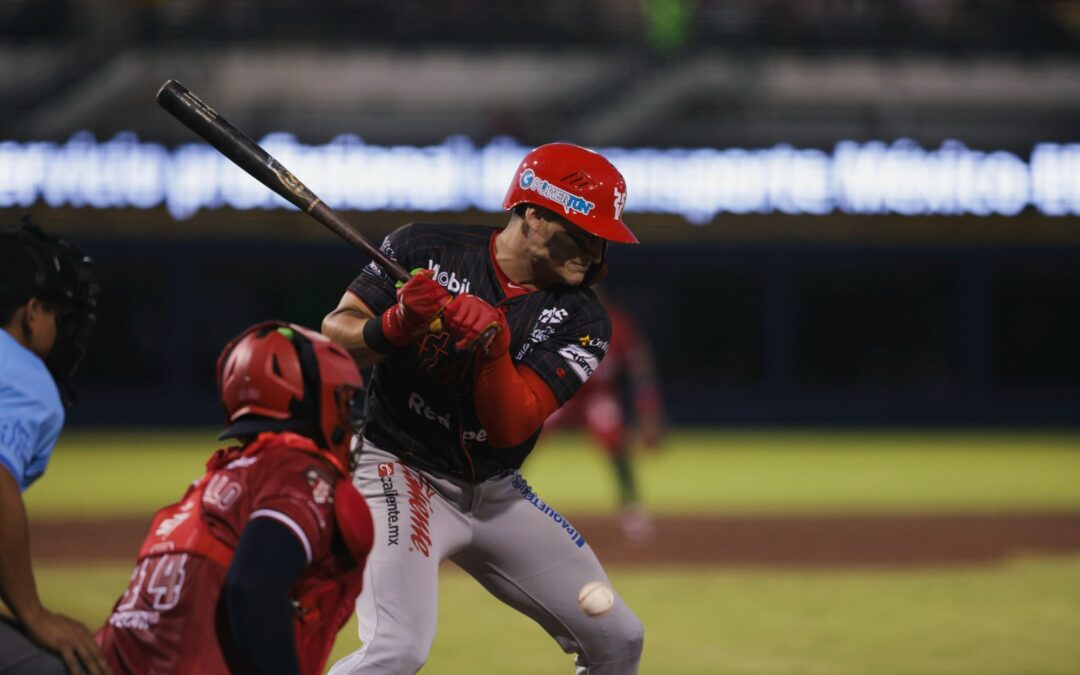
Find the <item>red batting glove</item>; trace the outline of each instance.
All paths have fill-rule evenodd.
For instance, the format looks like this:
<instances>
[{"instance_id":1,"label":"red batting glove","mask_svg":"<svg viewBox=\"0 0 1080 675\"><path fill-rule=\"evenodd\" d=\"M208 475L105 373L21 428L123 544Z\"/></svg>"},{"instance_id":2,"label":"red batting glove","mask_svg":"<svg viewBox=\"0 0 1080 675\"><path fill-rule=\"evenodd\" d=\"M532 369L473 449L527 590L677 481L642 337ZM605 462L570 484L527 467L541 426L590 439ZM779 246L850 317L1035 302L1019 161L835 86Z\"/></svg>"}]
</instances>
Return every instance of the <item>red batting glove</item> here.
<instances>
[{"instance_id":1,"label":"red batting glove","mask_svg":"<svg viewBox=\"0 0 1080 675\"><path fill-rule=\"evenodd\" d=\"M481 357L489 360L498 358L507 353L510 345L510 331L505 317L501 311L478 297L468 294L460 294L444 309L443 316L447 329L456 339L455 348L462 350L476 346ZM490 330L494 330L494 334L486 333Z\"/></svg>"},{"instance_id":2,"label":"red batting glove","mask_svg":"<svg viewBox=\"0 0 1080 675\"><path fill-rule=\"evenodd\" d=\"M394 347L403 347L416 341L428 331L431 325L450 302L452 298L444 288L432 279L434 270L423 270L416 273L397 292L398 303L381 314L383 334Z\"/></svg>"}]
</instances>

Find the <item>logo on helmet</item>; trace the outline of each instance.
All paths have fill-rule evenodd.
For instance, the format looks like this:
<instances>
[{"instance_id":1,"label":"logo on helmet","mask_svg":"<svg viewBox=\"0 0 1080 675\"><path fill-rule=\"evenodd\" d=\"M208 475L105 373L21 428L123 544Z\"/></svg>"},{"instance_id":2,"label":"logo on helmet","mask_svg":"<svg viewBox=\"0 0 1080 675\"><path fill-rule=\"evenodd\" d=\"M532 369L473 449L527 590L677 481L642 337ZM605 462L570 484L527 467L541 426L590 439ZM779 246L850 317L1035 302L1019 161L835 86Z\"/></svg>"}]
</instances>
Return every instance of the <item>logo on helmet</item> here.
<instances>
[{"instance_id":1,"label":"logo on helmet","mask_svg":"<svg viewBox=\"0 0 1080 675\"><path fill-rule=\"evenodd\" d=\"M595 208L595 204L578 195L569 192L537 176L532 168L523 171L519 179L519 185L522 189L531 190L563 207L566 213L573 211L585 215L589 215L590 211Z\"/></svg>"},{"instance_id":2,"label":"logo on helmet","mask_svg":"<svg viewBox=\"0 0 1080 675\"><path fill-rule=\"evenodd\" d=\"M626 201L626 192L621 192L616 186L614 189L614 216L616 220L621 219L622 212Z\"/></svg>"}]
</instances>

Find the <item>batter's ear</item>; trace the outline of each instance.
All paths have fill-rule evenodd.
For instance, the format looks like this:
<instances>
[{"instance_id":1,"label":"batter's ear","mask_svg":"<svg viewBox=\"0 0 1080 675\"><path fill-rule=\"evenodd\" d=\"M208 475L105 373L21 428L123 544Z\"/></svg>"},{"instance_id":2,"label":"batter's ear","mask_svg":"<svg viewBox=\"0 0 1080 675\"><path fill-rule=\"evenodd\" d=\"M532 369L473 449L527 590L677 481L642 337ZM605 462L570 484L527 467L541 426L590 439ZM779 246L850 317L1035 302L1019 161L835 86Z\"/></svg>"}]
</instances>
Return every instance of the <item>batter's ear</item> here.
<instances>
[{"instance_id":1,"label":"batter's ear","mask_svg":"<svg viewBox=\"0 0 1080 675\"><path fill-rule=\"evenodd\" d=\"M531 217L537 220L554 220L554 214L548 209L532 204L522 204L514 210L521 209L520 212L522 219L522 232L527 235L531 230L529 225L530 211Z\"/></svg>"}]
</instances>

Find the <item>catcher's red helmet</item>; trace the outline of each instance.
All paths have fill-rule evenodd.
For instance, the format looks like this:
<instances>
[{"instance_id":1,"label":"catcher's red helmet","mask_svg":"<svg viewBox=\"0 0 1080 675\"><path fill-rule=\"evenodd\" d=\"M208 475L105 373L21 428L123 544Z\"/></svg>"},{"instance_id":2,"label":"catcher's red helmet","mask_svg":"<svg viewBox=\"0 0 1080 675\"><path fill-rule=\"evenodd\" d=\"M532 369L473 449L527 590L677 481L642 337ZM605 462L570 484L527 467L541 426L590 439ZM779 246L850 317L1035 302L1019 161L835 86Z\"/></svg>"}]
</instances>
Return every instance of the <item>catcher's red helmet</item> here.
<instances>
[{"instance_id":1,"label":"catcher's red helmet","mask_svg":"<svg viewBox=\"0 0 1080 675\"><path fill-rule=\"evenodd\" d=\"M606 240L627 243L638 243L637 238L621 219L626 197L626 185L623 176L610 162L596 152L569 143L553 143L537 147L526 155L516 172L502 204L507 211L522 203L531 203L550 209L586 231Z\"/></svg>"},{"instance_id":2,"label":"catcher's red helmet","mask_svg":"<svg viewBox=\"0 0 1080 675\"><path fill-rule=\"evenodd\" d=\"M343 459L347 456L351 432L350 416L352 399L362 388L362 378L353 359L343 347L317 332L298 325L277 321L267 321L248 328L225 347L217 361L217 379L229 427L220 435L222 439L253 435L265 431L299 430L310 427L317 435L316 441Z\"/></svg>"}]
</instances>

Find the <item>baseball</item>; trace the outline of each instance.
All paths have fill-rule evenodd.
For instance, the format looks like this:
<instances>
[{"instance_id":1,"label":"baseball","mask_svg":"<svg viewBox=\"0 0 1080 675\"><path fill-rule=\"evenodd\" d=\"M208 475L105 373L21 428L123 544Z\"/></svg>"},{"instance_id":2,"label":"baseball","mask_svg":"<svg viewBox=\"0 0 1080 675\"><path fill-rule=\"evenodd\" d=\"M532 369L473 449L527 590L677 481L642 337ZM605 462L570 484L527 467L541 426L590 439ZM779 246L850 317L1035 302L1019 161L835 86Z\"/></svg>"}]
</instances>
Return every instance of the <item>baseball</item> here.
<instances>
[{"instance_id":1,"label":"baseball","mask_svg":"<svg viewBox=\"0 0 1080 675\"><path fill-rule=\"evenodd\" d=\"M614 601L613 591L604 583L600 581L591 581L584 585L578 593L578 603L582 611L588 616L595 617L603 615L613 607Z\"/></svg>"}]
</instances>

